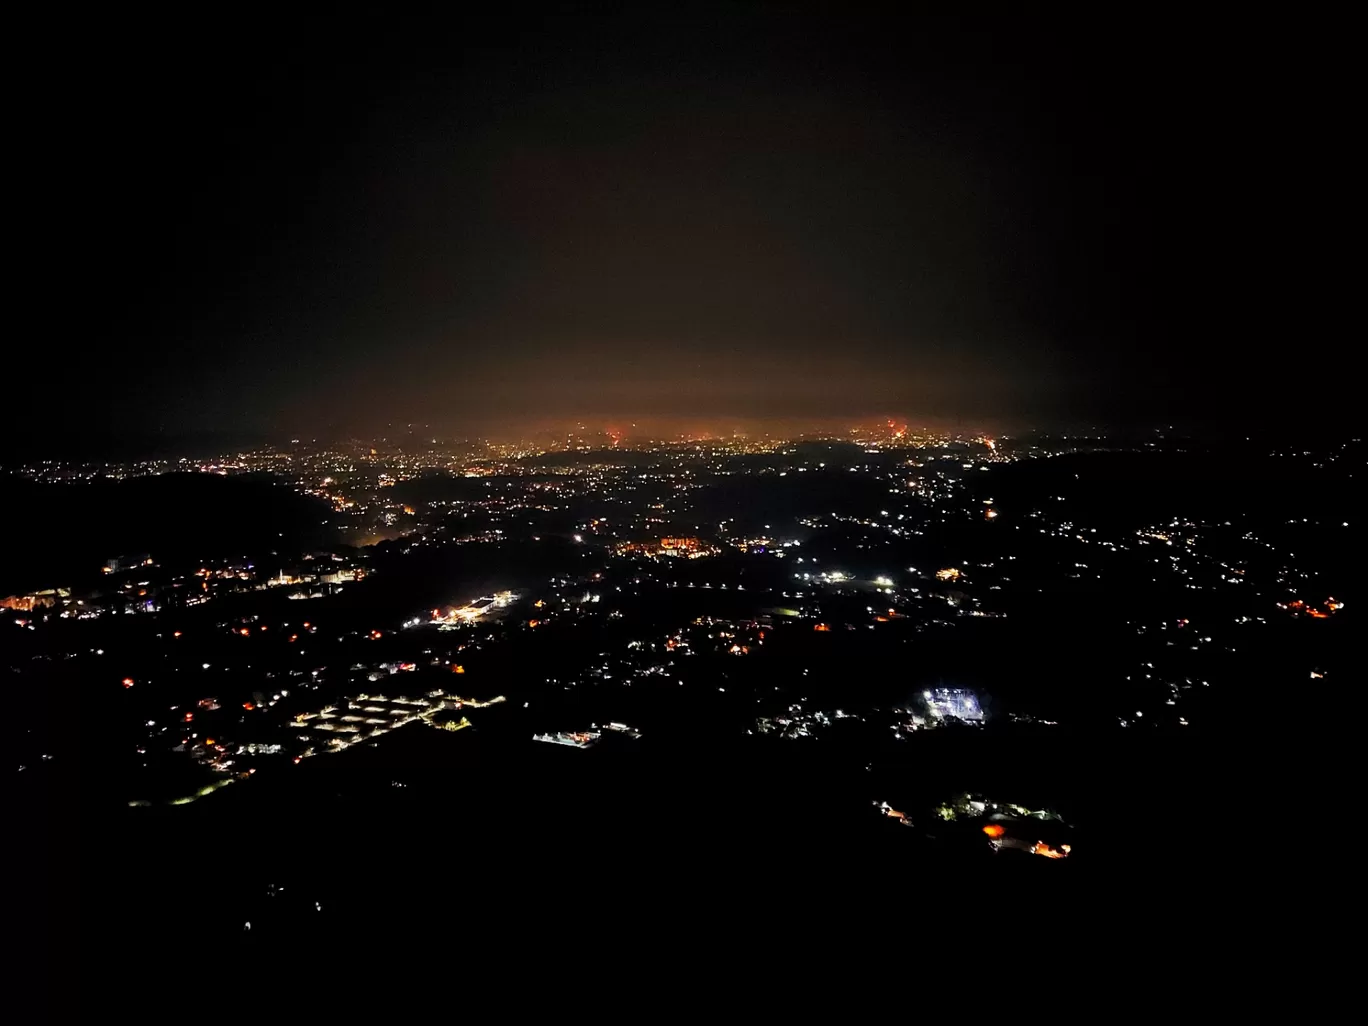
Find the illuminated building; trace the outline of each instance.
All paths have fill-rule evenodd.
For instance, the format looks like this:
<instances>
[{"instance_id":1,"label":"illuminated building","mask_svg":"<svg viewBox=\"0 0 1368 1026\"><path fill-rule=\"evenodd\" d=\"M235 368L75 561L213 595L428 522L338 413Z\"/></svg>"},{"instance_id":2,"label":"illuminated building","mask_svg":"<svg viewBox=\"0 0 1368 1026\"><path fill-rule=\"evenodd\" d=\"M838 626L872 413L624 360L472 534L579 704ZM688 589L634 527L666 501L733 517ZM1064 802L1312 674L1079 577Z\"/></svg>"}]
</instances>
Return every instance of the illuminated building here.
<instances>
[{"instance_id":1,"label":"illuminated building","mask_svg":"<svg viewBox=\"0 0 1368 1026\"><path fill-rule=\"evenodd\" d=\"M489 596L485 596L465 606L453 608L443 615L439 610L432 610L431 623L446 626L475 622L489 613L502 611L518 598L517 592L504 591ZM421 621L412 621L412 626Z\"/></svg>"},{"instance_id":2,"label":"illuminated building","mask_svg":"<svg viewBox=\"0 0 1368 1026\"><path fill-rule=\"evenodd\" d=\"M701 544L700 540L695 537L667 537L660 539L660 548L665 554L686 553L692 553L698 550Z\"/></svg>"},{"instance_id":3,"label":"illuminated building","mask_svg":"<svg viewBox=\"0 0 1368 1026\"><path fill-rule=\"evenodd\" d=\"M38 608L53 608L59 600L64 600L70 597L70 589L46 589L46 590L19 596L10 596L0 600L0 608L6 608L21 612L31 612Z\"/></svg>"},{"instance_id":4,"label":"illuminated building","mask_svg":"<svg viewBox=\"0 0 1368 1026\"><path fill-rule=\"evenodd\" d=\"M655 557L660 556L695 558L711 555L717 551L716 547L704 542L696 537L664 537L655 542L624 542L617 545L616 549L619 554L635 554Z\"/></svg>"},{"instance_id":5,"label":"illuminated building","mask_svg":"<svg viewBox=\"0 0 1368 1026\"><path fill-rule=\"evenodd\" d=\"M107 560L102 569L104 573L113 573L139 566L149 565L153 562L151 556L145 553L120 556Z\"/></svg>"},{"instance_id":6,"label":"illuminated building","mask_svg":"<svg viewBox=\"0 0 1368 1026\"><path fill-rule=\"evenodd\" d=\"M602 736L598 731L589 731L567 732L562 731L553 733L533 734L533 740L579 748L589 748Z\"/></svg>"},{"instance_id":7,"label":"illuminated building","mask_svg":"<svg viewBox=\"0 0 1368 1026\"><path fill-rule=\"evenodd\" d=\"M925 691L923 695L930 715L937 719L952 717L971 722L980 722L985 718L977 696L973 690L953 688L936 688Z\"/></svg>"}]
</instances>

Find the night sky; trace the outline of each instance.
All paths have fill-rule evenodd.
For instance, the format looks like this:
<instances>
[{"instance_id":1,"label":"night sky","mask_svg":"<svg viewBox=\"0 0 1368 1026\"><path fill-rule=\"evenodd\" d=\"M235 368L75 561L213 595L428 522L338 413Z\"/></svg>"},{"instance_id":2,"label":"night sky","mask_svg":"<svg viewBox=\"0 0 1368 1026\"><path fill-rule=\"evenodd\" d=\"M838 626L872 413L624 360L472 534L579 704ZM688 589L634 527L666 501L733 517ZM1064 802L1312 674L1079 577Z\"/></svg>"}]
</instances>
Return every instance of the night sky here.
<instances>
[{"instance_id":1,"label":"night sky","mask_svg":"<svg viewBox=\"0 0 1368 1026\"><path fill-rule=\"evenodd\" d=\"M1334 249L1347 75L1333 27L1259 26L1150 10L889 17L848 3L827 9L677 6L640 16L569 7L425 22L254 19L234 12L198 23L93 23L41 53L42 67L17 94L13 245L20 256L6 393L10 441L85 432L109 436L211 431L337 437L425 424L433 435L485 434L570 419L710 425L890 416L971 427L1314 424L1345 415L1338 294L1348 286Z\"/></svg>"}]
</instances>

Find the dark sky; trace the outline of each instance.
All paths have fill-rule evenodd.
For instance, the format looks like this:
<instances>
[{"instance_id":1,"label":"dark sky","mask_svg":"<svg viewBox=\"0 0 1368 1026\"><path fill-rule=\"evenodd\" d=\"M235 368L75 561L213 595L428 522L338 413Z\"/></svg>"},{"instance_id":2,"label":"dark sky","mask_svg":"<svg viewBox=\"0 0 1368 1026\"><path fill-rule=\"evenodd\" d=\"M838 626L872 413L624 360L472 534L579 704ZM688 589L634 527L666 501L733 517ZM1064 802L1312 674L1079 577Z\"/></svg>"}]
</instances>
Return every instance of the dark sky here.
<instances>
[{"instance_id":1,"label":"dark sky","mask_svg":"<svg viewBox=\"0 0 1368 1026\"><path fill-rule=\"evenodd\" d=\"M579 417L600 424L651 418L721 426L744 419L890 416L996 425L1307 422L1339 416L1346 392L1338 295L1348 284L1333 240L1347 211L1330 198L1344 182L1348 68L1335 25L1253 24L1146 8L942 16L817 7L675 6L537 9L419 21L321 19L295 23L225 11L197 22L83 23L33 31L33 71L16 95L12 246L19 252L12 372L5 383L12 435L80 430L109 435L216 430L333 436L415 422L445 436Z\"/></svg>"}]
</instances>

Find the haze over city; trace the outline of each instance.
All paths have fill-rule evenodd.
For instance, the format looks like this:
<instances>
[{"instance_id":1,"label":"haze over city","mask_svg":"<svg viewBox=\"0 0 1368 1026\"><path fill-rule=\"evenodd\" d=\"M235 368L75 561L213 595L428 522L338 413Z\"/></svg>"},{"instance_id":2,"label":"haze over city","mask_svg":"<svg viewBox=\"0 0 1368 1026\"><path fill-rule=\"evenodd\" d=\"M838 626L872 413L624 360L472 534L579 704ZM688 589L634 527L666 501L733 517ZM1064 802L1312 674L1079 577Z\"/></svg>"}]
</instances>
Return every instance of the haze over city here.
<instances>
[{"instance_id":1,"label":"haze over city","mask_svg":"<svg viewBox=\"0 0 1368 1026\"><path fill-rule=\"evenodd\" d=\"M41 206L19 225L28 260L17 293L34 315L8 388L12 447L110 422L121 432L164 437L189 432L344 438L416 423L443 437L515 432L524 424L666 420L721 433L740 423L906 418L915 423L1048 429L1253 426L1343 417L1325 338L1335 301L1301 302L1295 292L1311 269L1290 244L1296 225L1267 217L1268 189L1296 165L1295 144L1251 148L1273 88L1216 19L1091 21L1063 11L1012 11L989 17L736 6L596 18L570 6L534 18L480 14L425 33L399 18L362 43L338 26L227 27L187 52L79 44L86 75L55 87L70 103L63 128L30 124L37 142L20 170ZM1245 100L1212 108L1231 76L1245 76ZM1300 135L1331 117L1318 106L1298 113Z\"/></svg>"}]
</instances>

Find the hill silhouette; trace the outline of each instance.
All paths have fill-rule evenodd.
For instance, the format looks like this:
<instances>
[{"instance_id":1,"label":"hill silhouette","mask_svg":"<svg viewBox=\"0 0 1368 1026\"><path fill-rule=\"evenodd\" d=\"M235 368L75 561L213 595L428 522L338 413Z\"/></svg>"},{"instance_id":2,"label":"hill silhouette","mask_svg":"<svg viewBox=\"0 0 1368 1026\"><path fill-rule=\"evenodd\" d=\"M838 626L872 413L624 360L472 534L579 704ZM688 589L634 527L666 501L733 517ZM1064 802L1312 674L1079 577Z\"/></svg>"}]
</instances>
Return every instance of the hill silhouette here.
<instances>
[{"instance_id":1,"label":"hill silhouette","mask_svg":"<svg viewBox=\"0 0 1368 1026\"><path fill-rule=\"evenodd\" d=\"M148 552L159 562L235 557L261 558L275 551L296 553L306 548L328 546L335 537L328 504L298 494L271 475L222 476L178 473L137 479L76 484L40 484L14 478L0 481L0 500L12 514L3 558L0 562L0 595L77 583L98 577L104 561L119 554Z\"/></svg>"}]
</instances>

